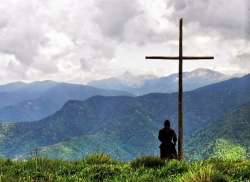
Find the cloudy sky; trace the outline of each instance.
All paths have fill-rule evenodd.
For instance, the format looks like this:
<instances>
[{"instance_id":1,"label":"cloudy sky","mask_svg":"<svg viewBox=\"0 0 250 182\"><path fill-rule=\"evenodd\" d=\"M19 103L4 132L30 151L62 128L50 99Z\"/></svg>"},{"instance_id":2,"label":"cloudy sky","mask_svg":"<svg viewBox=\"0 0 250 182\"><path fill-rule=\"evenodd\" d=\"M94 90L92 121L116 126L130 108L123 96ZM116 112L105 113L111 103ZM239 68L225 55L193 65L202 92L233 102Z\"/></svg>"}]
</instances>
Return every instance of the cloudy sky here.
<instances>
[{"instance_id":1,"label":"cloudy sky","mask_svg":"<svg viewBox=\"0 0 250 182\"><path fill-rule=\"evenodd\" d=\"M144 56L178 56L179 19L183 17L183 56L214 56L215 60L185 60L183 69L188 72L198 68L207 68L229 74L241 72L250 73L250 8L248 0L166 0L0 0L0 84L17 81L29 82L39 80L52 80L65 82L84 83L93 80L122 75L124 71L129 71L133 74L153 74L159 76L169 75L178 71L178 60L146 60Z\"/></svg>"}]
</instances>

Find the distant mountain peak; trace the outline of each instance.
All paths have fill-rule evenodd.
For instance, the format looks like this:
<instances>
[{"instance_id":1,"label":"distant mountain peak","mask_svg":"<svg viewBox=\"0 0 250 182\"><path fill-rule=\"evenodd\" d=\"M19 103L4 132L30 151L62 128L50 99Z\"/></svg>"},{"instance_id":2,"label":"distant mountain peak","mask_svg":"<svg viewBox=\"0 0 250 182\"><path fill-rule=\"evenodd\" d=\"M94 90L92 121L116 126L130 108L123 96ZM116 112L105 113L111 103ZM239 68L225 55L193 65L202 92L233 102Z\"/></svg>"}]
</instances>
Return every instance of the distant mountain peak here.
<instances>
[{"instance_id":1,"label":"distant mountain peak","mask_svg":"<svg viewBox=\"0 0 250 182\"><path fill-rule=\"evenodd\" d=\"M123 75L121 76L135 76L129 72L130 71L125 71Z\"/></svg>"},{"instance_id":2,"label":"distant mountain peak","mask_svg":"<svg viewBox=\"0 0 250 182\"><path fill-rule=\"evenodd\" d=\"M210 71L210 69L206 68L198 68L194 70L192 71Z\"/></svg>"},{"instance_id":3,"label":"distant mountain peak","mask_svg":"<svg viewBox=\"0 0 250 182\"><path fill-rule=\"evenodd\" d=\"M145 82L147 80L157 79L158 77L154 75L149 74L143 75L134 75L132 74L128 71L126 71L123 75L116 77L119 81L125 85L132 87L133 87L137 88L142 86Z\"/></svg>"},{"instance_id":4,"label":"distant mountain peak","mask_svg":"<svg viewBox=\"0 0 250 182\"><path fill-rule=\"evenodd\" d=\"M125 73L120 76L114 78L117 78L115 79L122 80L126 80L132 78L132 79L136 78L136 76L132 74L128 71L125 71L127 72L123 72Z\"/></svg>"},{"instance_id":5,"label":"distant mountain peak","mask_svg":"<svg viewBox=\"0 0 250 182\"><path fill-rule=\"evenodd\" d=\"M195 77L206 78L211 78L216 79L221 78L227 76L221 73L220 72L205 68L198 68L192 71L187 73L189 78Z\"/></svg>"},{"instance_id":6,"label":"distant mountain peak","mask_svg":"<svg viewBox=\"0 0 250 182\"><path fill-rule=\"evenodd\" d=\"M141 95L155 92L166 93L176 92L178 87L178 73L175 73L168 76L160 77L150 74L146 74L134 75L128 71L124 71L120 76L113 77L106 79L95 81L90 81L87 85L93 86L99 88L119 90L123 90L132 93L136 95ZM210 69L204 68L198 68L194 70L189 72L183 72L183 79L185 86L183 91L189 91L207 85L225 80L230 78L228 76L216 71Z\"/></svg>"}]
</instances>

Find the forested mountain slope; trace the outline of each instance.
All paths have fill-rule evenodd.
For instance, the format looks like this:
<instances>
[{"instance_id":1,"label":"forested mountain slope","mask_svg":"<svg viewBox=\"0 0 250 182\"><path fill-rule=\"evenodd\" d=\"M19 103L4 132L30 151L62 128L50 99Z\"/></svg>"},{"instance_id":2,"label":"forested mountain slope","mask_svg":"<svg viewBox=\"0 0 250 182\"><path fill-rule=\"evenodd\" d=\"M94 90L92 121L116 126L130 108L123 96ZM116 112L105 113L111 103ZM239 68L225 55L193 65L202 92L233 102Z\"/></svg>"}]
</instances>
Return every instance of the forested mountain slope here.
<instances>
[{"instance_id":1,"label":"forested mountain slope","mask_svg":"<svg viewBox=\"0 0 250 182\"><path fill-rule=\"evenodd\" d=\"M166 118L170 119L172 127L177 131L177 93L167 94L154 93L138 97L120 96L105 97L101 96L95 96L83 101L68 101L61 110L50 116L42 120L33 122L7 123L1 123L0 136L1 143L0 152L2 156L13 158L21 154L28 152L36 147L46 147L42 152L57 157L61 155L68 159L72 159L91 152L96 149L106 150L114 156L117 150L121 155L122 159L127 160L143 154L147 155L159 152L159 143L157 137L159 129L163 126L163 122ZM241 106L242 104L250 102L250 74L240 78L234 79L211 85L192 91L184 93L184 133L185 139L194 133L225 114Z\"/></svg>"},{"instance_id":2,"label":"forested mountain slope","mask_svg":"<svg viewBox=\"0 0 250 182\"><path fill-rule=\"evenodd\" d=\"M239 158L250 158L250 102L245 104L238 108L224 115L218 119L211 123L203 129L196 133L191 137L187 140L187 144L185 145L187 156L192 159L201 159L205 157L212 156L216 156L226 158L230 157Z\"/></svg>"}]
</instances>

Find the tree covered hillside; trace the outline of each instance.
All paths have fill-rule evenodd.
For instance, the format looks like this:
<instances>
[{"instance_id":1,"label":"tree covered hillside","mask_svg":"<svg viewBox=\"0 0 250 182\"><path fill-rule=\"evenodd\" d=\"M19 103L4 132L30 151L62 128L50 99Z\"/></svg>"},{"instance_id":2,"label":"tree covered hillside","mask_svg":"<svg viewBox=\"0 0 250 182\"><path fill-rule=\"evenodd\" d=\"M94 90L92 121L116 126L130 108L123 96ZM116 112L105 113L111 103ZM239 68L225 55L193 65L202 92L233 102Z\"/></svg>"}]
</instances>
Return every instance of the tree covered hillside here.
<instances>
[{"instance_id":1,"label":"tree covered hillside","mask_svg":"<svg viewBox=\"0 0 250 182\"><path fill-rule=\"evenodd\" d=\"M201 159L205 157L211 156L215 156L225 158L246 158L250 159L250 102L232 111L220 118L211 123L203 129L196 133L190 138L189 138L185 147L188 157L194 159Z\"/></svg>"},{"instance_id":2,"label":"tree covered hillside","mask_svg":"<svg viewBox=\"0 0 250 182\"><path fill-rule=\"evenodd\" d=\"M147 155L159 153L159 143L157 137L159 129L163 127L163 122L166 118L170 119L172 127L177 131L177 93L167 94L154 93L138 97L120 96L105 97L103 96L95 96L83 101L68 101L63 108L45 119L33 122L8 123L0 122L0 138L1 144L0 149L0 153L2 157L14 158L30 151L37 147L43 147L41 151L49 156L62 157L65 159L71 159L80 158L84 155L91 153L95 150L103 150L115 157L119 156L123 160L130 160L143 154ZM233 79L201 88L196 90L184 93L184 137L186 138L190 136L195 132L203 128L218 118L247 102L250 102L250 75L237 79Z\"/></svg>"}]
</instances>

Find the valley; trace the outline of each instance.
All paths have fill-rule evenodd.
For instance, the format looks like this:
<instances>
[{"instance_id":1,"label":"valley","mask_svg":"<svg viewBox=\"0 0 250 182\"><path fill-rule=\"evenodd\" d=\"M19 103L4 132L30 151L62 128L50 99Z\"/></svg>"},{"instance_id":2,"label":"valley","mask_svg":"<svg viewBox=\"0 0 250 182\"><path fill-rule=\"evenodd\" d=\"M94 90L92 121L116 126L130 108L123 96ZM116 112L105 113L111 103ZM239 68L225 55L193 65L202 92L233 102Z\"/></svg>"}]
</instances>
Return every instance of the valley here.
<instances>
[{"instance_id":1,"label":"valley","mask_svg":"<svg viewBox=\"0 0 250 182\"><path fill-rule=\"evenodd\" d=\"M113 157L126 161L131 160L142 155L157 155L159 152L159 142L157 138L158 132L163 125L163 121L167 118L171 120L171 125L177 132L177 99L178 95L175 91L174 93L152 93L136 97L132 96L93 96L83 101L75 100L67 101L60 110L45 118L37 121L29 122L0 122L0 139L2 144L0 147L0 156L6 158L15 158L20 160L31 157L30 153L38 146L40 155L69 160L78 159L86 155L95 151L105 151ZM245 152L249 150L245 147L247 143L238 136L234 137L231 130L225 129L224 133L216 131L210 126L215 126L215 128L230 128L230 122L238 122L237 128L238 132L248 138L249 122L250 82L250 75L246 75L240 78L234 78L202 87L194 90L184 92L184 134L186 155L193 159L200 159L214 154L219 151L207 152L207 145L219 138L219 144L225 142L230 147L235 146ZM201 134L205 129L210 131L210 135ZM192 150L195 146L198 150ZM235 119L239 115L239 120Z\"/></svg>"}]
</instances>

